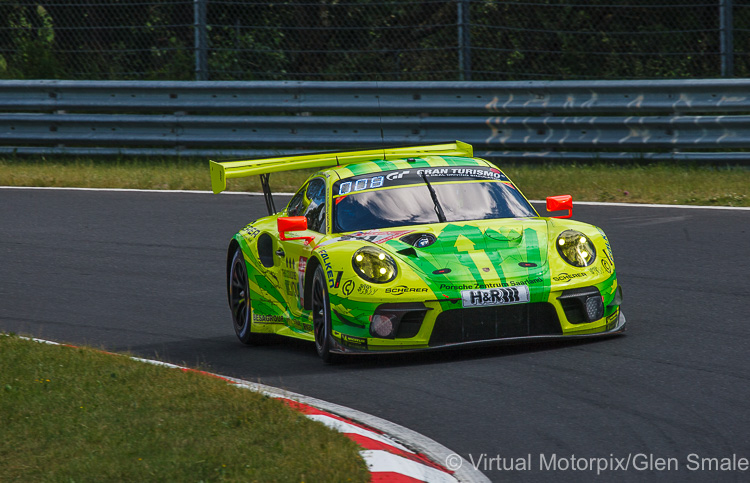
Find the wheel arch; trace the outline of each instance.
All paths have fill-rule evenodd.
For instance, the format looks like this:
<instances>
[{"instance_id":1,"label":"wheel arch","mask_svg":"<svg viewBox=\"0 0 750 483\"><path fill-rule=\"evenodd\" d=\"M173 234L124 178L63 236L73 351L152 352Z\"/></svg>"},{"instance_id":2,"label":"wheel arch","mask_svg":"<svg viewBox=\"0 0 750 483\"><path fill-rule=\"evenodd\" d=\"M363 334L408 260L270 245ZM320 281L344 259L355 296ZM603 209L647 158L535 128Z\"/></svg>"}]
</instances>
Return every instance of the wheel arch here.
<instances>
[{"instance_id":1,"label":"wheel arch","mask_svg":"<svg viewBox=\"0 0 750 483\"><path fill-rule=\"evenodd\" d=\"M227 252L226 269L226 282L227 300L231 305L230 294L230 283L232 264L233 257L235 252L239 249L241 250L240 243L234 238L230 241Z\"/></svg>"},{"instance_id":2,"label":"wheel arch","mask_svg":"<svg viewBox=\"0 0 750 483\"><path fill-rule=\"evenodd\" d=\"M312 307L311 298L312 300L312 283L316 268L321 265L321 263L317 256L311 256L309 260L305 271L304 288L304 294L303 298L304 302L304 309L310 310Z\"/></svg>"}]
</instances>

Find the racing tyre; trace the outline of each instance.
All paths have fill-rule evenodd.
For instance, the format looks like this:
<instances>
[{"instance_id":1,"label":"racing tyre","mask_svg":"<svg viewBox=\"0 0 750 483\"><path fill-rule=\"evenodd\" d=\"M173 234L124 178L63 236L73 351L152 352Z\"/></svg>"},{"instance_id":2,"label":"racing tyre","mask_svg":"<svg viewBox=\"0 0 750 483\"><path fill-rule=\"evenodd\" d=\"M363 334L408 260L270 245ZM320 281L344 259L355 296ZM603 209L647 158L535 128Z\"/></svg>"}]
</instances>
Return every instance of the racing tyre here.
<instances>
[{"instance_id":1,"label":"racing tyre","mask_svg":"<svg viewBox=\"0 0 750 483\"><path fill-rule=\"evenodd\" d=\"M332 343L330 305L327 287L327 282L323 268L319 265L315 271L312 284L312 301L313 329L317 353L324 362L329 363L336 362L336 355L331 352Z\"/></svg>"},{"instance_id":2,"label":"racing tyre","mask_svg":"<svg viewBox=\"0 0 750 483\"><path fill-rule=\"evenodd\" d=\"M258 334L251 333L251 300L249 294L248 276L243 254L241 249L238 248L234 253L230 267L228 289L228 296L235 332L240 341L245 344L252 344L258 342Z\"/></svg>"}]
</instances>

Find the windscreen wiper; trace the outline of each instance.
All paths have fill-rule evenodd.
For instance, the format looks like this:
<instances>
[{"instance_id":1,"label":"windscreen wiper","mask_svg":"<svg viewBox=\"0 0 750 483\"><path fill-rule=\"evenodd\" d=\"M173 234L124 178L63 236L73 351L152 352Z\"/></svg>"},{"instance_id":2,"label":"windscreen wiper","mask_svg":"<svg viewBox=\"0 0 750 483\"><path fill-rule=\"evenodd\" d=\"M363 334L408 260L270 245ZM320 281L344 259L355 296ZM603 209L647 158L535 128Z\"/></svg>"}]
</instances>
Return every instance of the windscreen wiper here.
<instances>
[{"instance_id":1,"label":"windscreen wiper","mask_svg":"<svg viewBox=\"0 0 750 483\"><path fill-rule=\"evenodd\" d=\"M439 223L444 223L447 221L443 210L438 200L437 195L434 189L431 185L426 176L424 172L421 175L429 191L435 207L435 211L438 217Z\"/></svg>"}]
</instances>

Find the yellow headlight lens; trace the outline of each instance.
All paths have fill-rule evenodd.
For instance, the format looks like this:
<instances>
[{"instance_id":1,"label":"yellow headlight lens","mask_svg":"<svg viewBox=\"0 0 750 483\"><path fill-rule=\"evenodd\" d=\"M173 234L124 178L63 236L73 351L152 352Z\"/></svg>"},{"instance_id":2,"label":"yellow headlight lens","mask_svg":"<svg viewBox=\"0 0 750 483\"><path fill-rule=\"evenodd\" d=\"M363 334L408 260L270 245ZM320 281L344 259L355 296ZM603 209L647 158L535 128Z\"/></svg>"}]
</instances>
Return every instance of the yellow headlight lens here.
<instances>
[{"instance_id":1,"label":"yellow headlight lens","mask_svg":"<svg viewBox=\"0 0 750 483\"><path fill-rule=\"evenodd\" d=\"M367 246L361 248L355 252L352 260L352 264L355 271L360 277L369 282L376 283L384 283L392 281L396 277L397 271L396 264L392 257L380 249L372 246Z\"/></svg>"},{"instance_id":2,"label":"yellow headlight lens","mask_svg":"<svg viewBox=\"0 0 750 483\"><path fill-rule=\"evenodd\" d=\"M561 257L568 263L576 267L585 267L591 265L596 258L596 251L593 243L587 236L580 232L573 230L566 230L559 235L557 241L557 250Z\"/></svg>"}]
</instances>

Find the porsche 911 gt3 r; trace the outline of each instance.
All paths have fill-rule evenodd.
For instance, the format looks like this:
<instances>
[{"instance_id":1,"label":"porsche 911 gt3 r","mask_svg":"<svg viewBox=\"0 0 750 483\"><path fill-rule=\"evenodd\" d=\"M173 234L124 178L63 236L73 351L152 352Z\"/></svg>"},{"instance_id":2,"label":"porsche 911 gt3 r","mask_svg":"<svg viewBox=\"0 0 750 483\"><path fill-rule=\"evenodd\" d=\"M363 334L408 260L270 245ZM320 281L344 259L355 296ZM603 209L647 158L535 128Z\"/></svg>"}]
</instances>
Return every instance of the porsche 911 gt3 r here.
<instances>
[{"instance_id":1,"label":"porsche 911 gt3 r","mask_svg":"<svg viewBox=\"0 0 750 483\"><path fill-rule=\"evenodd\" d=\"M314 341L319 357L329 362L335 354L419 350L523 339L548 339L599 336L623 332L626 321L619 307L622 299L609 242L601 228L568 219L573 211L570 195L547 198L548 211L568 211L564 217L541 217L516 186L501 170L484 160L473 157L472 146L457 142L447 144L210 163L213 192L226 190L226 179L260 174L269 214L242 228L230 241L227 259L227 293L236 335L243 343L252 344L264 334L276 334ZM305 182L282 211L276 211L268 181L270 173L305 168L321 168Z\"/></svg>"}]
</instances>

